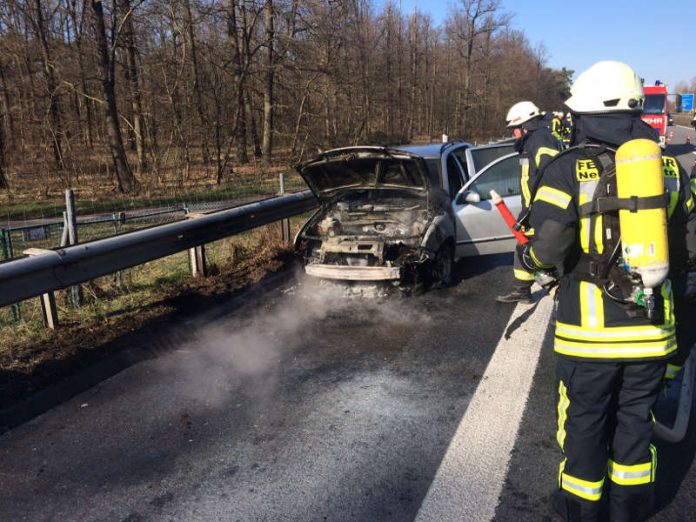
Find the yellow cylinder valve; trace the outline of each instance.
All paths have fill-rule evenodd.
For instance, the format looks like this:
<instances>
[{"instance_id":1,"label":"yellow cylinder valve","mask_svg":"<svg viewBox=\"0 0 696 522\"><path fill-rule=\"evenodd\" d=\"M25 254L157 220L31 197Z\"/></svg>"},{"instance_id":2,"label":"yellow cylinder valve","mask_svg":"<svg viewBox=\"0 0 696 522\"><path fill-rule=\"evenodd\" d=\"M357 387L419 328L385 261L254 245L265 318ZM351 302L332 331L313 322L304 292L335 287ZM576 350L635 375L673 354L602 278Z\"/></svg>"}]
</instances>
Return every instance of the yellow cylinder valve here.
<instances>
[{"instance_id":1,"label":"yellow cylinder valve","mask_svg":"<svg viewBox=\"0 0 696 522\"><path fill-rule=\"evenodd\" d=\"M667 219L666 208L655 208L632 210L619 210L619 219L624 265L629 272L640 275L644 288L650 293L650 289L658 287L667 277L669 270L669 261L667 231ZM665 190L661 154L658 143L645 139L636 139L627 142L618 148L616 155L617 197L622 198L644 198L663 195Z\"/></svg>"}]
</instances>

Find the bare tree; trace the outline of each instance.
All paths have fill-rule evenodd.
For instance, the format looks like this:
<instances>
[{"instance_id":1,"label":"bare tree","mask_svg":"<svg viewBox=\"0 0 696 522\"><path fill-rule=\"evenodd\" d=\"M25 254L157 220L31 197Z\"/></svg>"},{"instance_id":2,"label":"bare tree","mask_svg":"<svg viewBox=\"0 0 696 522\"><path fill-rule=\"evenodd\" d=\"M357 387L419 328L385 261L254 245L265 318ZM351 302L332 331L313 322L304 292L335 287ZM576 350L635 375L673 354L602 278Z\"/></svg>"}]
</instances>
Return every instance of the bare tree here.
<instances>
[{"instance_id":1,"label":"bare tree","mask_svg":"<svg viewBox=\"0 0 696 522\"><path fill-rule=\"evenodd\" d=\"M0 189L7 189L9 186L5 173L6 158L5 155L5 144L6 140L5 135L4 126L0 124ZM0 111L0 117L4 117L3 111Z\"/></svg>"},{"instance_id":2,"label":"bare tree","mask_svg":"<svg viewBox=\"0 0 696 522\"><path fill-rule=\"evenodd\" d=\"M245 25L245 16L242 16L241 28L238 18L238 0L228 0L228 35L232 49L232 71L234 80L235 96L235 111L233 121L233 127L237 150L237 161L242 164L248 163L247 146L245 106L245 90L246 76L243 65L242 51L243 40L246 36ZM245 15L244 1L239 10Z\"/></svg>"},{"instance_id":3,"label":"bare tree","mask_svg":"<svg viewBox=\"0 0 696 522\"><path fill-rule=\"evenodd\" d=\"M117 179L119 190L124 193L130 193L135 191L137 187L136 180L130 168L127 160L122 137L116 100L115 83L115 61L114 57L115 45L110 45L107 39L102 0L90 0L94 17L94 27L96 40L100 78L104 98L106 102L105 113L109 147Z\"/></svg>"},{"instance_id":4,"label":"bare tree","mask_svg":"<svg viewBox=\"0 0 696 522\"><path fill-rule=\"evenodd\" d=\"M208 143L208 135L205 129L208 124L202 93L203 88L201 83L205 81L199 67L198 51L191 8L190 0L184 0L184 12L186 17L185 21L187 30L188 42L190 49L193 83L192 88L194 96L196 109L198 115L201 131L201 144L203 160L206 166L210 164L210 155Z\"/></svg>"},{"instance_id":5,"label":"bare tree","mask_svg":"<svg viewBox=\"0 0 696 522\"><path fill-rule=\"evenodd\" d=\"M500 0L459 0L438 26L422 9L403 9L399 0L144 0L8 0L0 3L0 105L5 173L16 195L41 173L47 195L70 179L99 184L113 171L119 191L134 192L140 180L148 191L208 182L231 183L262 171L246 167L251 153L267 164L299 161L319 148L352 144L438 139L444 133L472 141L501 136L506 108L519 99L531 99L550 111L560 106L570 81L566 71L549 68L541 48L533 48L522 31L511 29Z\"/></svg>"},{"instance_id":6,"label":"bare tree","mask_svg":"<svg viewBox=\"0 0 696 522\"><path fill-rule=\"evenodd\" d=\"M133 116L133 130L137 157L138 173L142 175L147 167L145 147L145 121L143 111L141 84L138 62L137 51L133 21L133 10L130 4L130 0L120 0L120 24L122 28L121 35L126 54L126 75L130 88L131 111Z\"/></svg>"},{"instance_id":7,"label":"bare tree","mask_svg":"<svg viewBox=\"0 0 696 522\"><path fill-rule=\"evenodd\" d=\"M31 19L41 50L41 62L45 79L49 102L49 107L48 111L49 119L48 131L53 150L55 165L59 171L65 170L65 160L63 155L62 138L62 125L58 99L58 84L55 73L55 68L51 58L51 51L48 40L48 32L44 16L41 0L34 0L34 11Z\"/></svg>"},{"instance_id":8,"label":"bare tree","mask_svg":"<svg viewBox=\"0 0 696 522\"><path fill-rule=\"evenodd\" d=\"M500 10L500 0L460 0L461 11L457 36L462 44L464 64L462 94L462 107L460 132L465 135L468 130L468 114L472 106L473 88L475 84L474 80L475 64L485 58L482 53L477 57L475 52L483 37L504 26L508 23L509 17L505 16L495 16Z\"/></svg>"},{"instance_id":9,"label":"bare tree","mask_svg":"<svg viewBox=\"0 0 696 522\"><path fill-rule=\"evenodd\" d=\"M274 5L272 0L266 0L264 8L264 19L266 38L266 63L265 78L263 94L263 133L262 152L265 163L270 163L272 158L273 137L274 71L274 46L275 42L274 25Z\"/></svg>"}]
</instances>

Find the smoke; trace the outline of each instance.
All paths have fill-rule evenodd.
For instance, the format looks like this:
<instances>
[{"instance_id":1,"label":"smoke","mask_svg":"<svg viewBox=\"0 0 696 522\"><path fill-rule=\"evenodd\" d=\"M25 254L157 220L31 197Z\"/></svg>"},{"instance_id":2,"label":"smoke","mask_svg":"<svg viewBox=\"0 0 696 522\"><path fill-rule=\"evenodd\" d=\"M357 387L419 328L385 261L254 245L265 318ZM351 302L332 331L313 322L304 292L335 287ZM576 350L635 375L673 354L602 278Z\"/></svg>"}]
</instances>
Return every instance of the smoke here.
<instances>
[{"instance_id":1,"label":"smoke","mask_svg":"<svg viewBox=\"0 0 696 522\"><path fill-rule=\"evenodd\" d=\"M193 339L162 360L158 368L172 383L172 389L183 398L190 399L209 407L214 407L228 400L234 391L256 400L268 399L276 392L281 373L288 365L292 355L303 342L321 342L312 332L322 320L333 320L338 328L343 321L364 322L367 328L376 321L400 324L424 323L428 321L427 315L418 309L410 298L386 297L383 289L377 286L361 286L359 291L344 285L319 283L311 278L301 278L295 286L270 298L266 297L248 307L253 310L239 313L206 327L200 332L193 332Z\"/></svg>"}]
</instances>

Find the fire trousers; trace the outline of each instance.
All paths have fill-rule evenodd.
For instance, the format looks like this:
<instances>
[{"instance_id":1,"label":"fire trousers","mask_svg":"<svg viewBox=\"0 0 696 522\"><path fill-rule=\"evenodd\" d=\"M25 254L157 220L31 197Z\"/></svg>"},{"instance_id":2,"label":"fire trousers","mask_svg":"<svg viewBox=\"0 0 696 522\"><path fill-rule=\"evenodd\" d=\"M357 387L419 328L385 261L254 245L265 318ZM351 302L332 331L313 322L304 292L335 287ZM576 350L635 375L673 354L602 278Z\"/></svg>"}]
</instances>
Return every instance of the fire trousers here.
<instances>
[{"instance_id":1,"label":"fire trousers","mask_svg":"<svg viewBox=\"0 0 696 522\"><path fill-rule=\"evenodd\" d=\"M645 362L579 361L558 355L557 364L558 402L557 411L557 439L565 458L560 464L558 486L569 502L576 504L576 512L583 513L581 520L594 520L599 514L603 498L608 496L609 510L612 521L637 521L647 517L652 508L657 455L651 440L653 425L652 411L663 383L666 364L662 362Z\"/></svg>"}]
</instances>

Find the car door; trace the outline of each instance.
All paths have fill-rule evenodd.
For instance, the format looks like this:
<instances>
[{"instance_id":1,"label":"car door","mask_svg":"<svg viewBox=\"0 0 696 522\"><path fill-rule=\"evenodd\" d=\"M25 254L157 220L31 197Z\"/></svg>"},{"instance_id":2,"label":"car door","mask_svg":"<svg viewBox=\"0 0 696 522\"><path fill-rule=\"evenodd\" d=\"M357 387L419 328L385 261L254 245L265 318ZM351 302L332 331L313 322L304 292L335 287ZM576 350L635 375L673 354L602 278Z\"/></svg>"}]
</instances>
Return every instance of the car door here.
<instances>
[{"instance_id":1,"label":"car door","mask_svg":"<svg viewBox=\"0 0 696 522\"><path fill-rule=\"evenodd\" d=\"M507 252L511 252L515 246L515 238L500 215L496 207L491 203L490 189L494 190L500 194L513 215L517 216L521 211L520 183L521 171L518 153L513 153L499 158L483 168L462 188L452 203L456 224L456 258L460 257Z\"/></svg>"},{"instance_id":2,"label":"car door","mask_svg":"<svg viewBox=\"0 0 696 522\"><path fill-rule=\"evenodd\" d=\"M451 201L461 189L468 178L458 156L453 152L449 152L442 157L443 173L443 179L447 179L447 191L450 195Z\"/></svg>"}]
</instances>

